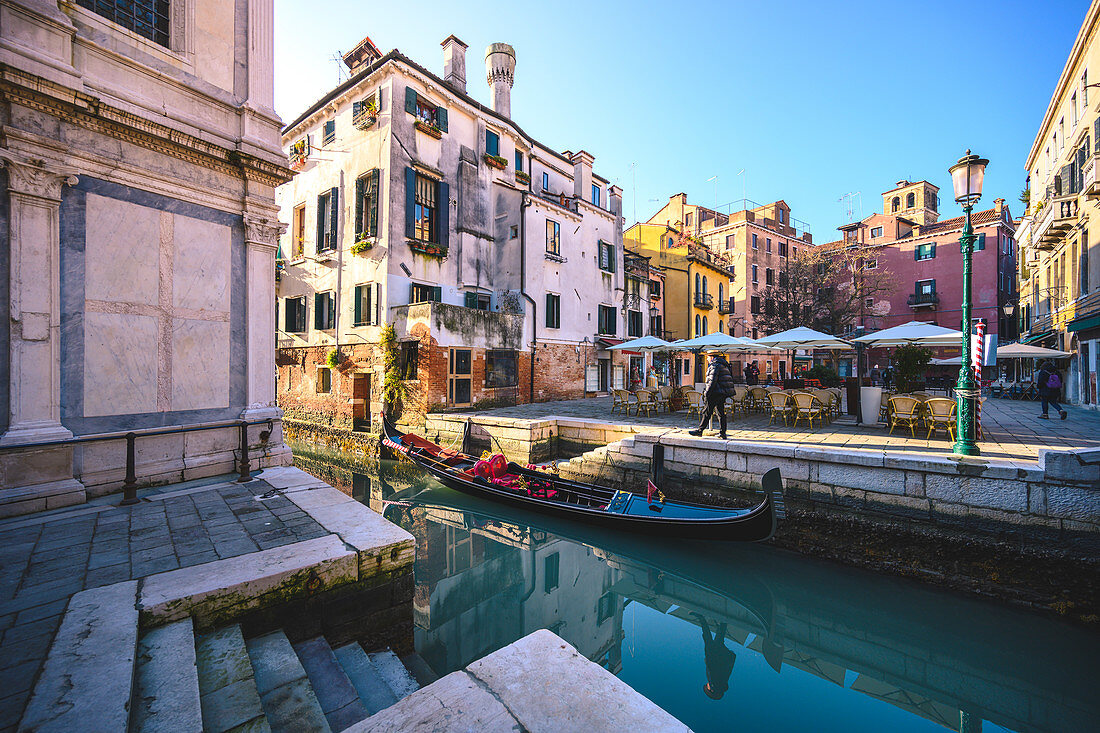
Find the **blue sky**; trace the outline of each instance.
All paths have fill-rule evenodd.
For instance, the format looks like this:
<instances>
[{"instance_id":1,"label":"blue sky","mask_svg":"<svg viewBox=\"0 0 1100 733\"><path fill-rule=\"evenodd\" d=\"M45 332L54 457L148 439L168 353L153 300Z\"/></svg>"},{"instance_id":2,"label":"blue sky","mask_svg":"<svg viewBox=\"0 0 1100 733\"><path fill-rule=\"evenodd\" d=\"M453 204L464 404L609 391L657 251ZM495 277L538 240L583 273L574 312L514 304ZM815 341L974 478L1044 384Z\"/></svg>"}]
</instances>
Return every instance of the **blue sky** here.
<instances>
[{"instance_id":1,"label":"blue sky","mask_svg":"<svg viewBox=\"0 0 1100 733\"><path fill-rule=\"evenodd\" d=\"M684 190L692 201L708 205L715 203L715 174L719 205L746 196L762 203L782 198L792 206L792 216L810 223L816 242L830 241L848 216L843 194L859 191L854 217L881 210L881 194L901 179L927 179L941 187L943 216L957 215L947 170L968 147L990 159L982 206L1003 195L1018 216L1021 208L1017 198L1025 182L1024 160L1088 6L1088 0L865 2L643 2L389 2L276 0L276 110L288 122L338 82L334 53L348 50L367 34L384 53L395 48L441 75L443 39L453 33L467 43L468 90L474 98L488 104L483 50L491 42L512 43L518 55L511 117L528 133L556 150L585 149L595 155L597 172L623 186L626 222L649 217L671 195Z\"/></svg>"}]
</instances>

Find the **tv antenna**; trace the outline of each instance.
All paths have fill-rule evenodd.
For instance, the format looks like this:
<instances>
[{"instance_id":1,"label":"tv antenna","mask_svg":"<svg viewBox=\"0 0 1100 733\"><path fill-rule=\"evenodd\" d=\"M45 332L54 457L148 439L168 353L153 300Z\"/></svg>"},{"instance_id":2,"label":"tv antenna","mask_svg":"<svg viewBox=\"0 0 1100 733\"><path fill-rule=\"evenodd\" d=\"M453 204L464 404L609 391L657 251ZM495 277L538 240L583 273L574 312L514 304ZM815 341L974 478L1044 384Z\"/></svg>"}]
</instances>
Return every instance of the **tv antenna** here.
<instances>
[{"instance_id":1,"label":"tv antenna","mask_svg":"<svg viewBox=\"0 0 1100 733\"><path fill-rule=\"evenodd\" d=\"M337 86L345 81L345 75L348 71L348 70L343 60L343 53L339 50L332 54L331 59L336 63L338 70L338 75Z\"/></svg>"},{"instance_id":2,"label":"tv antenna","mask_svg":"<svg viewBox=\"0 0 1100 733\"><path fill-rule=\"evenodd\" d=\"M857 198L859 199L859 206L860 216L862 219L862 201L860 192L850 192L841 196L837 201L842 202L847 201L847 214L849 223L853 220L853 200Z\"/></svg>"}]
</instances>

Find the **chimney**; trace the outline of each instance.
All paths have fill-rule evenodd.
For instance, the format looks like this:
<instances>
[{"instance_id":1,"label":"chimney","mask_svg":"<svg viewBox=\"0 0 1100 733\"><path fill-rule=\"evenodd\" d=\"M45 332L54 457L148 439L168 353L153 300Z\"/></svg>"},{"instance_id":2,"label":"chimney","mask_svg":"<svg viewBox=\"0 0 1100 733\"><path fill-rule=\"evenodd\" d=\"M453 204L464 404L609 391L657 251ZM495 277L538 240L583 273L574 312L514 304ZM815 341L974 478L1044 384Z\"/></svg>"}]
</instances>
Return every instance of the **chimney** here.
<instances>
[{"instance_id":1,"label":"chimney","mask_svg":"<svg viewBox=\"0 0 1100 733\"><path fill-rule=\"evenodd\" d=\"M467 90L466 85L466 62L465 57L467 45L455 36L451 35L441 43L444 55L444 81L454 90L465 94Z\"/></svg>"},{"instance_id":2,"label":"chimney","mask_svg":"<svg viewBox=\"0 0 1100 733\"><path fill-rule=\"evenodd\" d=\"M999 215L1001 214L1004 207L1005 199L1001 198L994 199L994 209L996 214Z\"/></svg>"},{"instance_id":3,"label":"chimney","mask_svg":"<svg viewBox=\"0 0 1100 733\"><path fill-rule=\"evenodd\" d=\"M594 161L594 157L585 151L581 150L571 155L570 158L574 165L574 194L577 199L581 200L590 201L590 196L588 195L591 190L592 180L592 166Z\"/></svg>"},{"instance_id":4,"label":"chimney","mask_svg":"<svg viewBox=\"0 0 1100 733\"><path fill-rule=\"evenodd\" d=\"M514 71L516 62L514 49L510 45L503 43L494 43L487 47L485 57L487 80L491 90L492 102L492 109L498 114L510 120L510 93L514 80Z\"/></svg>"},{"instance_id":5,"label":"chimney","mask_svg":"<svg viewBox=\"0 0 1100 733\"><path fill-rule=\"evenodd\" d=\"M356 74L360 69L381 58L382 54L369 37L364 37L352 50L342 56L343 60L349 69L352 75Z\"/></svg>"}]
</instances>

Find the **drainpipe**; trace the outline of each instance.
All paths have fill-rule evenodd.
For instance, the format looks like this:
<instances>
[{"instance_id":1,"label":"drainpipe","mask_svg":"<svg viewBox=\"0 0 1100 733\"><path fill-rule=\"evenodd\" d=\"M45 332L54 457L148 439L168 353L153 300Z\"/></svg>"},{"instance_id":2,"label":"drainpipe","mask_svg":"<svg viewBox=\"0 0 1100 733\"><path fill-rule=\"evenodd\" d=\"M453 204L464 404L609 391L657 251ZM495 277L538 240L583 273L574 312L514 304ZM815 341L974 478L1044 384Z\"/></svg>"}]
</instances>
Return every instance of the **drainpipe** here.
<instances>
[{"instance_id":1,"label":"drainpipe","mask_svg":"<svg viewBox=\"0 0 1100 733\"><path fill-rule=\"evenodd\" d=\"M526 243L525 232L526 210L531 204L530 197L524 192L521 197L519 233L521 261L521 295L531 304L532 314L532 350L530 372L529 397L529 403L534 403L535 363L537 348L537 303L529 295L526 290Z\"/></svg>"}]
</instances>

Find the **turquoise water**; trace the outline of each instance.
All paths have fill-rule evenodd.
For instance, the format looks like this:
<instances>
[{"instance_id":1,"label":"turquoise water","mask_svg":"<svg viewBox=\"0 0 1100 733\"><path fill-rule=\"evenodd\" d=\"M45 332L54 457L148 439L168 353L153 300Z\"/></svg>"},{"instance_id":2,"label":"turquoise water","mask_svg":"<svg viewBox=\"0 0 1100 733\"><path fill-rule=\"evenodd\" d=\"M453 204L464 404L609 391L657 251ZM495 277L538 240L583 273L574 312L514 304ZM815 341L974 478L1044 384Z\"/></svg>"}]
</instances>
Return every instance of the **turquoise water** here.
<instances>
[{"instance_id":1,"label":"turquoise water","mask_svg":"<svg viewBox=\"0 0 1100 733\"><path fill-rule=\"evenodd\" d=\"M764 730L775 731L1096 731L1100 708L1095 690L1100 634L1041 616L940 591L892 577L871 574L758 545L660 541L590 528L492 504L446 489L408 467L384 462L377 474L354 474L348 492L416 535L414 611L416 650L442 676L539 628L550 629L696 731Z\"/></svg>"}]
</instances>

